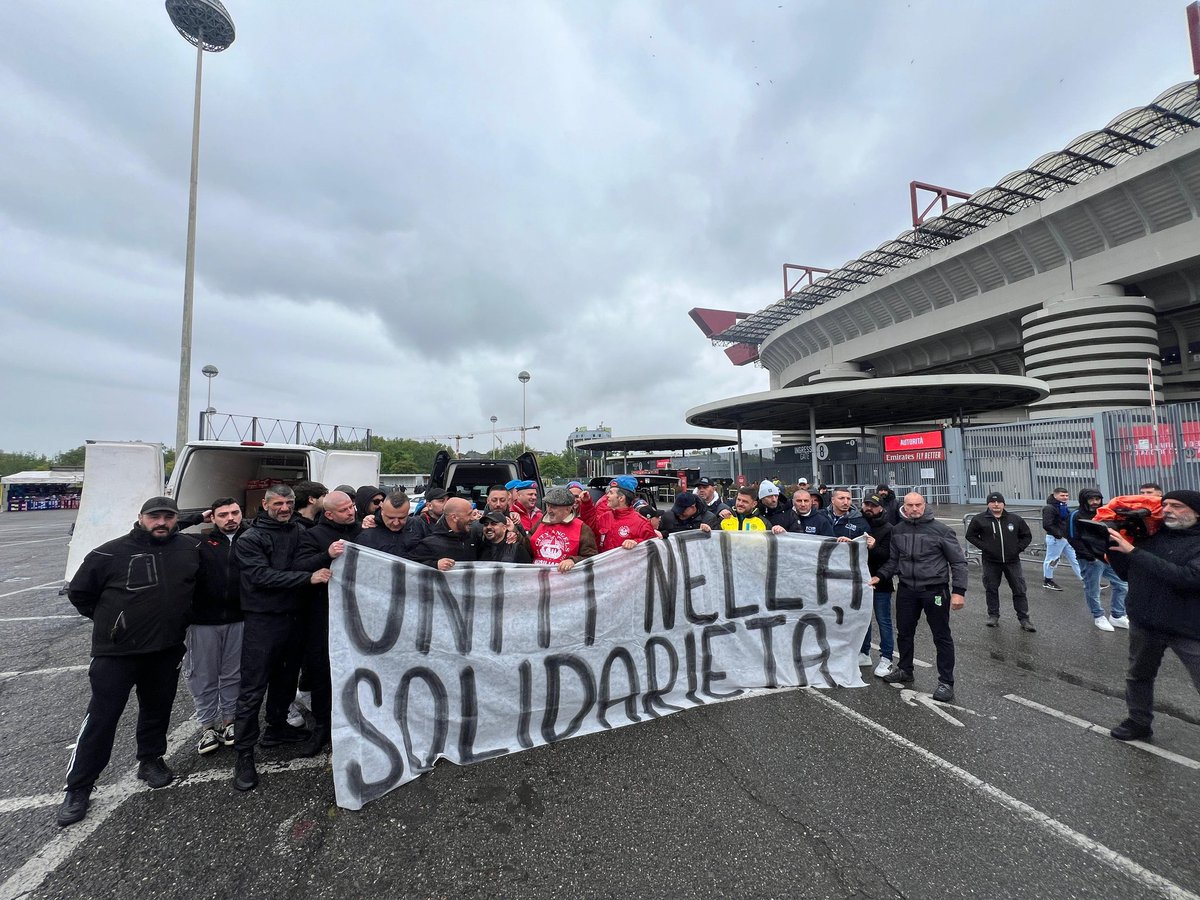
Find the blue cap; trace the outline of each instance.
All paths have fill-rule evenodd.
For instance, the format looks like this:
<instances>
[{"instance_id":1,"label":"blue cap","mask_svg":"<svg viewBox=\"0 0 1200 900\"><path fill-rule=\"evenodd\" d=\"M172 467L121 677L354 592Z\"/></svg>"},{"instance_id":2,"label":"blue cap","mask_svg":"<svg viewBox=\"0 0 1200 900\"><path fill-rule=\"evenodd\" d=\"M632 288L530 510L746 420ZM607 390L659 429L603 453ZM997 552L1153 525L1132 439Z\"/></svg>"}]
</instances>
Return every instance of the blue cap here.
<instances>
[{"instance_id":1,"label":"blue cap","mask_svg":"<svg viewBox=\"0 0 1200 900\"><path fill-rule=\"evenodd\" d=\"M573 487L577 487L581 489L586 489L582 482L574 480L567 483L566 487L569 489Z\"/></svg>"},{"instance_id":2,"label":"blue cap","mask_svg":"<svg viewBox=\"0 0 1200 900\"><path fill-rule=\"evenodd\" d=\"M628 475L622 475L614 478L610 483L625 491L636 493L638 483L636 477Z\"/></svg>"},{"instance_id":3,"label":"blue cap","mask_svg":"<svg viewBox=\"0 0 1200 900\"><path fill-rule=\"evenodd\" d=\"M535 487L535 482L531 480L511 480L505 484L505 488L509 490L517 490Z\"/></svg>"}]
</instances>

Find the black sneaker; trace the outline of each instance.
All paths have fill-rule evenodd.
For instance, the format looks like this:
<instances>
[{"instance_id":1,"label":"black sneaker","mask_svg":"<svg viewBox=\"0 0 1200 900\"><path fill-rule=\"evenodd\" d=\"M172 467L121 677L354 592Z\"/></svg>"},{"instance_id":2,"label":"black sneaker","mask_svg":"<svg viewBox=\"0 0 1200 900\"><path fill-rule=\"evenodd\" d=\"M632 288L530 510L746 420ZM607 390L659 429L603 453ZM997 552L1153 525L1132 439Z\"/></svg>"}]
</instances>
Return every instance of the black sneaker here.
<instances>
[{"instance_id":1,"label":"black sneaker","mask_svg":"<svg viewBox=\"0 0 1200 900\"><path fill-rule=\"evenodd\" d=\"M1020 620L1020 627L1024 632L1035 633L1037 630L1029 619L1027 618Z\"/></svg>"},{"instance_id":2,"label":"black sneaker","mask_svg":"<svg viewBox=\"0 0 1200 900\"><path fill-rule=\"evenodd\" d=\"M889 674L883 677L882 682L890 684L903 684L912 683L914 679L912 672L901 668L897 668Z\"/></svg>"},{"instance_id":3,"label":"black sneaker","mask_svg":"<svg viewBox=\"0 0 1200 900\"><path fill-rule=\"evenodd\" d=\"M65 798L56 813L56 822L61 827L65 827L80 821L85 818L89 807L91 788L80 788L66 791Z\"/></svg>"},{"instance_id":4,"label":"black sneaker","mask_svg":"<svg viewBox=\"0 0 1200 900\"><path fill-rule=\"evenodd\" d=\"M954 690L952 685L944 682L939 682L931 696L934 701L950 703L955 699Z\"/></svg>"},{"instance_id":5,"label":"black sneaker","mask_svg":"<svg viewBox=\"0 0 1200 900\"><path fill-rule=\"evenodd\" d=\"M297 754L302 757L314 757L321 753L330 742L330 730L329 726L316 725L312 730L311 737L297 748Z\"/></svg>"},{"instance_id":6,"label":"black sneaker","mask_svg":"<svg viewBox=\"0 0 1200 900\"><path fill-rule=\"evenodd\" d=\"M152 788L157 789L169 785L175 778L173 771L167 766L161 756L153 759L141 761L137 772L137 778L144 781Z\"/></svg>"},{"instance_id":7,"label":"black sneaker","mask_svg":"<svg viewBox=\"0 0 1200 900\"><path fill-rule=\"evenodd\" d=\"M999 626L1000 618L998 615L989 615L987 619L986 625L993 628Z\"/></svg>"},{"instance_id":8,"label":"black sneaker","mask_svg":"<svg viewBox=\"0 0 1200 900\"><path fill-rule=\"evenodd\" d=\"M266 748L278 746L285 743L300 743L310 739L312 733L308 730L285 724L278 725L266 725L259 742L262 747Z\"/></svg>"},{"instance_id":9,"label":"black sneaker","mask_svg":"<svg viewBox=\"0 0 1200 900\"><path fill-rule=\"evenodd\" d=\"M1060 586L1052 579L1045 579L1043 585L1044 589L1055 591L1061 591L1064 589Z\"/></svg>"},{"instance_id":10,"label":"black sneaker","mask_svg":"<svg viewBox=\"0 0 1200 900\"><path fill-rule=\"evenodd\" d=\"M247 791L255 789L259 782L258 774L256 770L253 750L240 750L238 754L235 769L234 787L240 791Z\"/></svg>"},{"instance_id":11,"label":"black sneaker","mask_svg":"<svg viewBox=\"0 0 1200 900\"><path fill-rule=\"evenodd\" d=\"M1128 718L1110 731L1111 737L1121 741L1148 740L1153 734L1152 728L1147 725L1141 725Z\"/></svg>"}]
</instances>

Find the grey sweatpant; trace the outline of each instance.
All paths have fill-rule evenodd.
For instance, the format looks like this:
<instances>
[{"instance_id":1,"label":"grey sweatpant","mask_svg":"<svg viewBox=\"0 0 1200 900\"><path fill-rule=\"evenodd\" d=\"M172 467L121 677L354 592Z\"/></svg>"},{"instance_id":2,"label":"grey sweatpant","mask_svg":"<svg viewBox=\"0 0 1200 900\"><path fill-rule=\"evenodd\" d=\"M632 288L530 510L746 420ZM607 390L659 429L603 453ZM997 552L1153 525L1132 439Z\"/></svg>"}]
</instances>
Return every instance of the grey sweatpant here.
<instances>
[{"instance_id":1,"label":"grey sweatpant","mask_svg":"<svg viewBox=\"0 0 1200 900\"><path fill-rule=\"evenodd\" d=\"M202 726L232 722L235 716L240 684L240 665L244 622L220 625L190 625L185 642L187 651L183 666L184 674L194 702L196 719Z\"/></svg>"}]
</instances>

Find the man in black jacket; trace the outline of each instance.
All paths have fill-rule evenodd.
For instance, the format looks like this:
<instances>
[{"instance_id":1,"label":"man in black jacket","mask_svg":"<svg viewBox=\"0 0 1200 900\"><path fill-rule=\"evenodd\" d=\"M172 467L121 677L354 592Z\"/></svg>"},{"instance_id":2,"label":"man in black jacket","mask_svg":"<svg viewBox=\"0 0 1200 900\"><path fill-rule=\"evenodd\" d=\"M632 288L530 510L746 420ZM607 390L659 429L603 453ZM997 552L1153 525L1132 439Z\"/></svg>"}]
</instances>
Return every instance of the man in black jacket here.
<instances>
[{"instance_id":1,"label":"man in black jacket","mask_svg":"<svg viewBox=\"0 0 1200 900\"><path fill-rule=\"evenodd\" d=\"M447 571L457 562L472 562L477 560L477 538L471 528L472 521L470 503L463 498L449 498L445 503L442 516L437 521L430 532L413 551L412 557L415 561Z\"/></svg>"},{"instance_id":2,"label":"man in black jacket","mask_svg":"<svg viewBox=\"0 0 1200 900\"><path fill-rule=\"evenodd\" d=\"M661 518L659 530L665 537L672 533L696 530L707 532L720 527L720 517L710 511L698 495L692 492L684 491L676 495L671 509L664 512Z\"/></svg>"},{"instance_id":3,"label":"man in black jacket","mask_svg":"<svg viewBox=\"0 0 1200 900\"><path fill-rule=\"evenodd\" d=\"M327 584L332 574L327 567L311 573L297 568L294 560L304 528L293 520L294 494L289 486L280 484L268 488L262 502L263 509L234 548L241 571L241 603L245 619L240 687L235 724L236 763L234 785L240 791L252 790L258 783L253 747L259 742L259 714L266 697L266 726L261 743L265 747L308 740L309 732L286 723L288 708L295 695L304 642L304 626L309 600L307 585Z\"/></svg>"},{"instance_id":4,"label":"man in black jacket","mask_svg":"<svg viewBox=\"0 0 1200 900\"><path fill-rule=\"evenodd\" d=\"M110 760L117 726L132 689L136 689L139 709L137 731L138 777L154 789L166 786L175 776L162 759L167 749L167 731L178 683L186 630L191 617L199 562L195 539L178 533L178 507L172 498L158 497L145 501L132 532L90 551L69 584L69 599L81 614L94 621L89 672L91 698L67 771L65 799L57 811L56 822L65 827L85 818L94 784Z\"/></svg>"},{"instance_id":5,"label":"man in black jacket","mask_svg":"<svg viewBox=\"0 0 1200 900\"><path fill-rule=\"evenodd\" d=\"M240 603L240 577L234 554L235 543L245 529L240 504L233 498L219 498L210 505L213 528L203 534L199 542L200 564L192 622L187 634L184 673L202 731L197 747L198 754L204 755L234 744L234 722L240 686L240 664L244 623Z\"/></svg>"},{"instance_id":6,"label":"man in black jacket","mask_svg":"<svg viewBox=\"0 0 1200 900\"><path fill-rule=\"evenodd\" d=\"M1185 666L1198 692L1200 687L1200 491L1181 490L1165 493L1162 504L1163 528L1135 546L1116 531L1111 531L1109 559L1116 573L1128 579L1129 665L1126 681L1127 718L1110 732L1118 740L1150 739L1154 682L1165 650L1172 649Z\"/></svg>"},{"instance_id":7,"label":"man in black jacket","mask_svg":"<svg viewBox=\"0 0 1200 900\"><path fill-rule=\"evenodd\" d=\"M774 533L790 532L799 533L799 527L797 523L795 513L790 504L781 503L781 490L775 483L769 480L765 480L760 483L758 492L760 515Z\"/></svg>"},{"instance_id":8,"label":"man in black jacket","mask_svg":"<svg viewBox=\"0 0 1200 900\"><path fill-rule=\"evenodd\" d=\"M311 737L300 746L298 753L303 756L316 756L330 740L332 705L332 694L328 639L329 599L327 582L316 585L310 593L310 601L305 631L305 645L303 653L303 668L308 680L314 725ZM332 491L324 498L320 522L302 534L293 565L298 570L312 572L330 569L334 560L345 552L345 541L356 541L362 529L356 517L363 508L362 501L373 504L374 494L355 499L340 491Z\"/></svg>"},{"instance_id":9,"label":"man in black jacket","mask_svg":"<svg viewBox=\"0 0 1200 900\"><path fill-rule=\"evenodd\" d=\"M1056 487L1048 497L1042 511L1042 526L1045 536L1046 549L1043 564L1044 588L1053 591L1064 590L1053 579L1054 565L1060 557L1066 559L1077 577L1082 582L1083 578L1078 560L1067 538L1068 522L1070 512L1068 504L1069 493L1065 487Z\"/></svg>"},{"instance_id":10,"label":"man in black jacket","mask_svg":"<svg viewBox=\"0 0 1200 900\"><path fill-rule=\"evenodd\" d=\"M1079 492L1079 507L1071 513L1068 519L1068 539L1079 561L1083 581L1085 598L1096 627L1102 631L1112 632L1117 628L1126 629L1130 626L1125 607L1125 599L1128 587L1125 581L1119 577L1105 558L1104 553L1091 547L1085 537L1085 530L1090 526L1078 524L1082 521L1093 519L1103 502L1103 496L1100 491L1092 488L1085 488ZM1110 600L1110 615L1106 617L1101 601L1101 585L1104 578L1108 580L1111 589Z\"/></svg>"},{"instance_id":11,"label":"man in black jacket","mask_svg":"<svg viewBox=\"0 0 1200 900\"><path fill-rule=\"evenodd\" d=\"M900 522L892 527L890 558L869 582L874 587L895 575L900 576L896 600L897 624L900 657L897 668L883 679L886 683L912 683L913 677L914 636L919 619L924 612L934 638L939 683L932 695L934 700L949 702L954 699L954 678L955 650L950 625L950 610L964 608L968 574L966 561L956 536L950 528L936 521L923 496L915 491L904 497L904 514Z\"/></svg>"},{"instance_id":12,"label":"man in black jacket","mask_svg":"<svg viewBox=\"0 0 1200 900\"><path fill-rule=\"evenodd\" d=\"M518 525L512 523L502 510L488 510L471 528L479 527L480 534L476 546L479 561L520 563L529 564L533 562L528 538Z\"/></svg>"},{"instance_id":13,"label":"man in black jacket","mask_svg":"<svg viewBox=\"0 0 1200 900\"><path fill-rule=\"evenodd\" d=\"M877 493L864 498L861 505L862 512L871 530L866 539L868 550L868 570L871 575L877 575L882 567L890 558L892 525L889 521L885 498ZM878 677L886 677L892 670L894 647L894 636L892 616L893 580L889 578L877 583L874 588L874 616L880 635L880 648L879 661L873 673ZM860 652L860 666L870 666L871 630L868 626Z\"/></svg>"},{"instance_id":14,"label":"man in black jacket","mask_svg":"<svg viewBox=\"0 0 1200 900\"><path fill-rule=\"evenodd\" d=\"M832 526L829 518L814 501L814 495L802 486L793 493L792 505L796 515L797 525L800 533L813 535L834 537Z\"/></svg>"},{"instance_id":15,"label":"man in black jacket","mask_svg":"<svg viewBox=\"0 0 1200 900\"><path fill-rule=\"evenodd\" d=\"M408 528L411 506L408 496L400 490L389 495L384 501L374 517L374 526L363 529L354 541L364 546L399 557L408 557L416 542L414 532Z\"/></svg>"},{"instance_id":16,"label":"man in black jacket","mask_svg":"<svg viewBox=\"0 0 1200 900\"><path fill-rule=\"evenodd\" d=\"M982 578L987 603L988 627L997 627L999 623L999 589L1002 575L1007 582L1012 593L1013 604L1021 629L1028 632L1037 631L1030 621L1025 581L1021 566L1020 555L1032 541L1032 532L1022 517L1005 509L1005 499L1000 492L991 492L986 498L987 510L975 516L968 525L965 534L966 540L981 551Z\"/></svg>"}]
</instances>

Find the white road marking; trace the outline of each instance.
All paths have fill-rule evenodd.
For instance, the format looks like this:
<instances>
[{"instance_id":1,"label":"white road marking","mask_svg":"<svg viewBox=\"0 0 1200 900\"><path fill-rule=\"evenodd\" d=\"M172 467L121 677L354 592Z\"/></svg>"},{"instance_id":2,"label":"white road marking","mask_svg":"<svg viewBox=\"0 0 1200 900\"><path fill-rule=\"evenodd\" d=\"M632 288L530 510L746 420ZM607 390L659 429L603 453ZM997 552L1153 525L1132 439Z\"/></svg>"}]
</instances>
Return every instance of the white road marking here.
<instances>
[{"instance_id":1,"label":"white road marking","mask_svg":"<svg viewBox=\"0 0 1200 900\"><path fill-rule=\"evenodd\" d=\"M281 774L293 771L304 771L330 765L330 756L327 752L312 758L300 758L277 762L257 763L259 774ZM0 800L0 814L4 814L57 805L63 801L64 793L53 793L10 798ZM168 791L211 782L233 780L232 759L228 768L208 769L178 777L168 786L157 790ZM112 800L124 790L125 797L153 790L144 783L135 779L135 783L125 790L121 783L98 788L92 794L93 809L98 802ZM92 814L90 809L86 820L90 819Z\"/></svg>"},{"instance_id":2,"label":"white road marking","mask_svg":"<svg viewBox=\"0 0 1200 900\"><path fill-rule=\"evenodd\" d=\"M1044 713L1087 730L1111 737L1109 728L1069 714L1013 694L1005 694L1005 699ZM1200 762L1146 742L1135 740L1122 743L1195 770L1200 770Z\"/></svg>"},{"instance_id":3,"label":"white road marking","mask_svg":"<svg viewBox=\"0 0 1200 900\"><path fill-rule=\"evenodd\" d=\"M0 594L0 599L5 598L26 592L53 586L60 586L62 583L62 578L54 581L34 586L24 588L4 594Z\"/></svg>"},{"instance_id":4,"label":"white road marking","mask_svg":"<svg viewBox=\"0 0 1200 900\"><path fill-rule=\"evenodd\" d=\"M932 668L933 664L921 660L914 657L913 662L915 666L926 668ZM872 646L876 651L881 649L878 643L872 643Z\"/></svg>"},{"instance_id":5,"label":"white road marking","mask_svg":"<svg viewBox=\"0 0 1200 900\"><path fill-rule=\"evenodd\" d=\"M78 615L47 615L49 616L29 617L22 617L0 618L0 623L39 621L70 619L83 619Z\"/></svg>"},{"instance_id":6,"label":"white road marking","mask_svg":"<svg viewBox=\"0 0 1200 900\"><path fill-rule=\"evenodd\" d=\"M31 544L57 541L60 542L66 542L67 538L65 535L61 537L13 542L0 542L0 549Z\"/></svg>"},{"instance_id":7,"label":"white road marking","mask_svg":"<svg viewBox=\"0 0 1200 900\"><path fill-rule=\"evenodd\" d=\"M56 667L37 670L30 670L8 671L0 672L0 679L13 678L20 676L37 675L46 675L57 674L66 672L85 671L90 667L87 665L75 665L71 666Z\"/></svg>"},{"instance_id":8,"label":"white road marking","mask_svg":"<svg viewBox=\"0 0 1200 900\"><path fill-rule=\"evenodd\" d=\"M899 746L915 753L929 763L955 777L970 788L999 803L1020 817L1081 850L1086 854L1159 895L1174 900L1200 900L1200 896L1174 882L1147 869L1134 861L1018 799L868 717L829 697L814 690L805 689L809 695L830 706L845 716Z\"/></svg>"}]
</instances>

